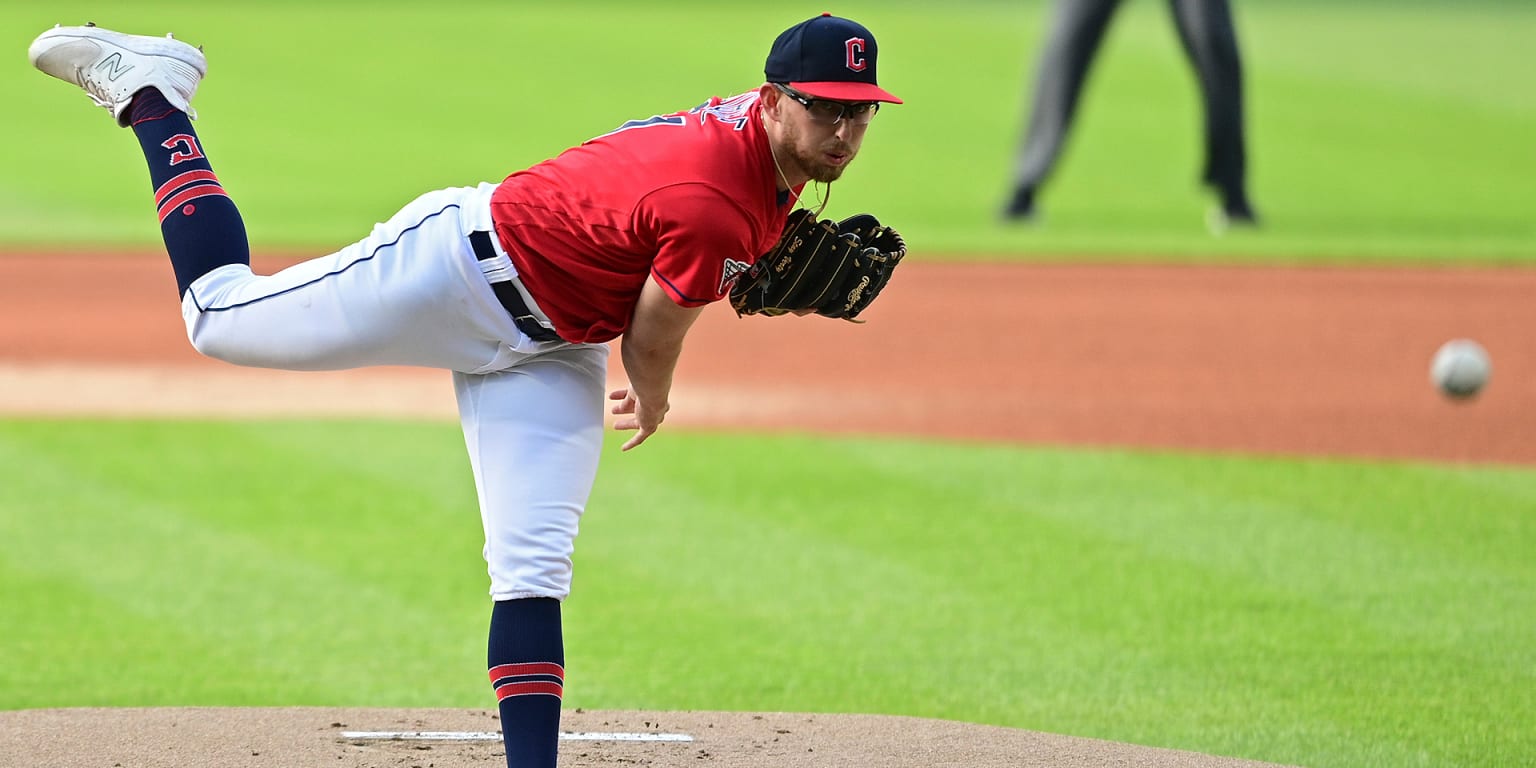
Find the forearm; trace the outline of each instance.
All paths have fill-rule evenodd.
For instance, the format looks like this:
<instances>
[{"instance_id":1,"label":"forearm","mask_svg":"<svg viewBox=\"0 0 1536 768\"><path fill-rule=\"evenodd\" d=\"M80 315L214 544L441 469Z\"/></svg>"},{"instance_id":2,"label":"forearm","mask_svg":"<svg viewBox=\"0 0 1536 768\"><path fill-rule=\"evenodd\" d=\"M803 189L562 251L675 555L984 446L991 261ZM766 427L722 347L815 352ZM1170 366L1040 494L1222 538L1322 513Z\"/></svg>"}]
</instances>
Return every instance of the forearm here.
<instances>
[{"instance_id":1,"label":"forearm","mask_svg":"<svg viewBox=\"0 0 1536 768\"><path fill-rule=\"evenodd\" d=\"M615 422L615 429L636 430L636 434L623 447L628 450L642 443L660 426L670 407L669 400L673 377L686 333L702 308L686 308L674 303L655 281L651 280L644 286L630 325L621 340L621 356L629 382L629 387L609 393L610 399L619 401L612 412L622 417Z\"/></svg>"},{"instance_id":2,"label":"forearm","mask_svg":"<svg viewBox=\"0 0 1536 768\"><path fill-rule=\"evenodd\" d=\"M621 357L629 384L630 393L636 399L650 407L665 409L669 404L669 398L676 366L681 354L682 338L648 339L632 333L626 334L621 343Z\"/></svg>"}]
</instances>

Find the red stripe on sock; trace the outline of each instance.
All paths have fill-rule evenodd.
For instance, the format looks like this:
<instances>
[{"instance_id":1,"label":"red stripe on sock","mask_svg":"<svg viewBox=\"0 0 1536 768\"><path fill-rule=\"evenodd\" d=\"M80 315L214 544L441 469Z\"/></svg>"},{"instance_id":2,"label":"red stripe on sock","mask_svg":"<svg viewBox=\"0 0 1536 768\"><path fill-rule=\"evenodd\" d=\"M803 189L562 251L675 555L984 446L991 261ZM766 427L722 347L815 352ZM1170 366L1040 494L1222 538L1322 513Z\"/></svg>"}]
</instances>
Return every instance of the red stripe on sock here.
<instances>
[{"instance_id":1,"label":"red stripe on sock","mask_svg":"<svg viewBox=\"0 0 1536 768\"><path fill-rule=\"evenodd\" d=\"M181 112L173 107L169 107L162 112L137 118L131 118L132 112L130 107L130 113L131 125L135 126L143 123L161 119L173 114Z\"/></svg>"},{"instance_id":2,"label":"red stripe on sock","mask_svg":"<svg viewBox=\"0 0 1536 768\"><path fill-rule=\"evenodd\" d=\"M157 208L161 206L165 199L177 189L189 183L196 181L210 181L218 184L218 179L211 170L193 170L177 175L160 186L156 191L156 202Z\"/></svg>"},{"instance_id":3,"label":"red stripe on sock","mask_svg":"<svg viewBox=\"0 0 1536 768\"><path fill-rule=\"evenodd\" d=\"M558 664L545 662L529 663L504 664L493 667L489 670L489 676L492 683L500 679L513 676L536 675L547 675L564 679L564 671L562 666Z\"/></svg>"},{"instance_id":4,"label":"red stripe on sock","mask_svg":"<svg viewBox=\"0 0 1536 768\"><path fill-rule=\"evenodd\" d=\"M496 694L498 702L507 698L515 696L534 695L551 695L557 698L563 698L563 686L558 683L543 681L528 681L507 683L496 688Z\"/></svg>"},{"instance_id":5,"label":"red stripe on sock","mask_svg":"<svg viewBox=\"0 0 1536 768\"><path fill-rule=\"evenodd\" d=\"M163 223L169 214L188 202L199 198L211 196L228 197L222 187L215 185L199 185L183 192L168 200L161 208L159 215L159 221Z\"/></svg>"}]
</instances>

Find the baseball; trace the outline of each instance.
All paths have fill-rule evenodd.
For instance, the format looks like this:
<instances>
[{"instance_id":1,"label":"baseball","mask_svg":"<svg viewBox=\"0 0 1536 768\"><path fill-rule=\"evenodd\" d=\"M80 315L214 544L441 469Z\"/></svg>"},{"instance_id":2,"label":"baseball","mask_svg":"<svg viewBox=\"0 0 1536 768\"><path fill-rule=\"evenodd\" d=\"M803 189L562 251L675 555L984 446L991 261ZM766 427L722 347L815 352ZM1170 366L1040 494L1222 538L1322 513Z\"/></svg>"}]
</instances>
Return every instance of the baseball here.
<instances>
[{"instance_id":1,"label":"baseball","mask_svg":"<svg viewBox=\"0 0 1536 768\"><path fill-rule=\"evenodd\" d=\"M1491 373L1491 364L1487 353L1481 345L1471 339L1453 339L1442 345L1435 353L1431 367L1431 381L1446 396L1455 399L1466 399L1475 396L1487 383Z\"/></svg>"}]
</instances>

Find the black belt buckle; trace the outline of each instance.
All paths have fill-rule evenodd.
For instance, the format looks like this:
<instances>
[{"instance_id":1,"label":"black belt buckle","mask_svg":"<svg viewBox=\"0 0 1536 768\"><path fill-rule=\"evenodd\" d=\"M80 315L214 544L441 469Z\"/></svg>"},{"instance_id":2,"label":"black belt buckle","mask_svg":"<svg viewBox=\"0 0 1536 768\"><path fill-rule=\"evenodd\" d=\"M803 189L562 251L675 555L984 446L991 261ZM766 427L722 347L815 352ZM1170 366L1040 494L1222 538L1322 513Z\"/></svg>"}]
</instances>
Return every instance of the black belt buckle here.
<instances>
[{"instance_id":1,"label":"black belt buckle","mask_svg":"<svg viewBox=\"0 0 1536 768\"><path fill-rule=\"evenodd\" d=\"M516 287L511 280L489 283L500 302L512 317L518 328L531 339L542 342L557 341L562 340L554 331L541 324L524 302ZM490 238L491 234L486 231L475 231L470 233L469 238L473 250L479 261L493 260L497 255Z\"/></svg>"}]
</instances>

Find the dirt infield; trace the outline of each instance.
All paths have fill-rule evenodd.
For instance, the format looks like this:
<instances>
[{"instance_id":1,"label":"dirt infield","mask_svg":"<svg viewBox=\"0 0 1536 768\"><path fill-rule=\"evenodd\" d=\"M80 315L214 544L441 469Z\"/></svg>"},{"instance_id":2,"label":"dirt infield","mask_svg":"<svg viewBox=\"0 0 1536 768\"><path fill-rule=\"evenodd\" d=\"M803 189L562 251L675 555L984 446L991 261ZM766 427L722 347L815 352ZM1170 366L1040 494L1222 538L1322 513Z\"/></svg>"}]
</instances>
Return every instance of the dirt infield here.
<instances>
[{"instance_id":1,"label":"dirt infield","mask_svg":"<svg viewBox=\"0 0 1536 768\"><path fill-rule=\"evenodd\" d=\"M737 319L726 307L712 306L694 330L680 366L669 425L909 435L1064 445L1129 445L1214 451L1519 463L1536 463L1536 345L1529 343L1536 320L1536 269L1481 270L1110 266L946 265L920 262L907 265L863 326L815 318ZM173 414L237 416L332 413L454 418L447 374L413 368L330 373L292 373L241 369L196 357L185 340L171 278L161 256L126 257L58 254L0 256L0 414ZM1495 370L1490 388L1472 402L1447 402L1427 383L1430 357L1441 342L1459 335L1479 339L1490 352Z\"/></svg>"},{"instance_id":2,"label":"dirt infield","mask_svg":"<svg viewBox=\"0 0 1536 768\"><path fill-rule=\"evenodd\" d=\"M1113 765L1146 768L1261 768L1272 764L995 727L905 717L769 713L573 711L563 713L562 767L632 766L722 768L1102 768ZM499 728L493 712L461 710L330 709L186 709L115 709L0 712L0 760L28 754L27 768L493 768L504 765L501 744L487 738ZM645 735L668 740L635 741ZM389 734L411 734L413 738L389 738Z\"/></svg>"},{"instance_id":3,"label":"dirt infield","mask_svg":"<svg viewBox=\"0 0 1536 768\"><path fill-rule=\"evenodd\" d=\"M1209 451L1467 462L1536 463L1536 344L1536 270L951 265L917 262L906 266L863 326L804 317L739 320L719 306L706 313L689 340L667 426L904 435L1056 445L1132 446ZM186 345L171 279L161 256L0 255L0 415L368 415L453 419L454 407L446 373L410 369L301 373L246 370L200 359ZM0 763L35 766L421 766L435 768L500 765L500 746L493 742L362 741L341 735L347 730L496 730L491 713L466 711L113 709L0 712ZM1235 766L1255 763L1007 729L903 718L790 714L567 712L568 731L686 732L693 742L568 742L562 766L646 765L798 768L802 766ZM1447 402L1427 382L1430 356L1443 340L1464 336L1482 341L1494 360L1493 384L1475 401Z\"/></svg>"}]
</instances>

